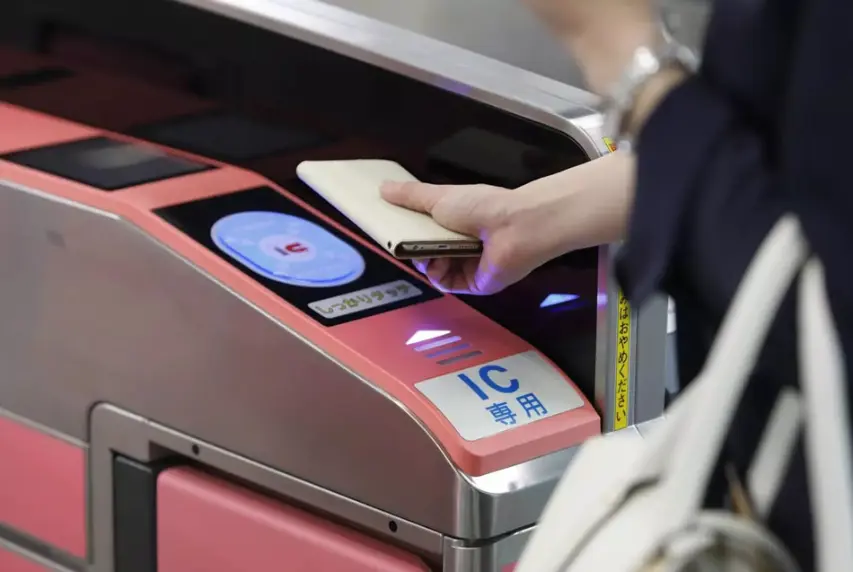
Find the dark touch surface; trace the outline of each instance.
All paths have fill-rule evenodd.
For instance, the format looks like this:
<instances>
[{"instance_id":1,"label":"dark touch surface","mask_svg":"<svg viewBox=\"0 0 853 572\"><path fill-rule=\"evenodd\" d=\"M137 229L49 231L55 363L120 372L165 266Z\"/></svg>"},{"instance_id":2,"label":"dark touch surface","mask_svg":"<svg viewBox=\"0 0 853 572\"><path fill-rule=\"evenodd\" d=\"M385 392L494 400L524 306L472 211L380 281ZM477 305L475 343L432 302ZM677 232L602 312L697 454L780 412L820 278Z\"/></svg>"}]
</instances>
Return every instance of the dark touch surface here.
<instances>
[{"instance_id":1,"label":"dark touch surface","mask_svg":"<svg viewBox=\"0 0 853 572\"><path fill-rule=\"evenodd\" d=\"M159 209L157 214L214 253L323 325L330 326L365 318L396 309L438 298L440 294L422 282L416 279L379 254L352 240L344 234L329 226L325 227L330 233L352 246L364 259L366 266L364 273L357 279L341 286L323 287L294 286L275 281L253 271L219 249L210 237L212 224L230 214L248 211L271 211L295 216L322 226L323 222L317 217L271 188L257 188ZM310 309L310 303L367 288L371 288L397 280L405 280L423 292L420 296L341 316L330 320Z\"/></svg>"},{"instance_id":2,"label":"dark touch surface","mask_svg":"<svg viewBox=\"0 0 853 572\"><path fill-rule=\"evenodd\" d=\"M52 174L106 191L113 191L208 170L210 166L169 155L161 149L153 146L140 145L100 137L12 153L0 157L4 160Z\"/></svg>"}]
</instances>

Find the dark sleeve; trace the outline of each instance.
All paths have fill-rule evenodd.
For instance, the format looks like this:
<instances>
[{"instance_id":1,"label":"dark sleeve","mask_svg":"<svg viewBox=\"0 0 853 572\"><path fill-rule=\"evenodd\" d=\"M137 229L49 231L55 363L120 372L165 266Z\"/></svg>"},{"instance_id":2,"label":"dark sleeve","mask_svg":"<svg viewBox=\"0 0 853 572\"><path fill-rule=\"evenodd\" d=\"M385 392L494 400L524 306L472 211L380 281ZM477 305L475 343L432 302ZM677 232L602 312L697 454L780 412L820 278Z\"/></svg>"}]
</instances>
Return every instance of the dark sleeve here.
<instances>
[{"instance_id":1,"label":"dark sleeve","mask_svg":"<svg viewBox=\"0 0 853 572\"><path fill-rule=\"evenodd\" d=\"M629 235L617 266L619 280L629 299L639 303L656 290L666 291L676 302L679 331L679 359L683 379L690 380L701 366L721 320L745 270L764 237L788 207L779 179L767 159L766 138L747 122L741 121L733 103L698 76L688 80L667 96L651 116L638 141L637 185Z\"/></svg>"},{"instance_id":2,"label":"dark sleeve","mask_svg":"<svg viewBox=\"0 0 853 572\"><path fill-rule=\"evenodd\" d=\"M853 244L853 197L849 179L851 148L853 81L848 58L853 49L853 3L848 0L814 0L758 3L759 8L745 12L744 4L733 0L717 0L702 71L668 94L649 118L638 139L636 196L628 238L617 264L617 276L628 297L638 303L657 289L670 294L676 302L682 379L691 380L700 367L747 266L770 229L784 213L797 214L812 247L824 263L830 300L847 354L853 346L853 274L848 245ZM793 304L787 301L757 370L775 379L791 381L796 373ZM764 359L771 349L775 357Z\"/></svg>"},{"instance_id":3,"label":"dark sleeve","mask_svg":"<svg viewBox=\"0 0 853 572\"><path fill-rule=\"evenodd\" d=\"M693 380L703 366L722 319L746 269L759 246L778 219L790 208L782 184L768 156L768 142L763 133L739 115L736 105L699 76L687 81L666 97L651 116L638 142L636 197L629 234L617 265L618 277L627 297L637 304L658 289L671 295L676 304L679 377L683 385ZM739 467L748 465L781 386L796 384L794 298L790 292L755 372L761 383L752 383L744 395L735 421L739 438L727 454ZM725 491L724 482L715 478L712 504L721 504Z\"/></svg>"},{"instance_id":4,"label":"dark sleeve","mask_svg":"<svg viewBox=\"0 0 853 572\"><path fill-rule=\"evenodd\" d=\"M850 176L853 147L848 139L853 127L853 76L848 59L853 50L853 3L849 0L812 0L796 3L797 13L784 20L777 0L751 3L718 0L714 9L748 10L742 19L731 18L726 28L718 28L714 54L706 53L706 68L665 97L649 119L638 140L635 203L626 244L617 262L617 276L628 297L637 304L657 289L670 294L676 301L680 380L691 381L702 367L723 317L750 261L768 232L784 213L797 214L811 247L824 264L830 302L848 362L853 358L853 273L849 251L853 240L853 193ZM742 469L748 463L780 386L797 383L795 307L793 292L788 292L734 420L726 458ZM807 571L813 562L808 497L802 459L792 463L782 493L767 522L786 544ZM750 26L777 40L790 40L791 51L773 63L764 36L741 33ZM726 488L718 474L709 493L718 503ZM772 19L763 17L759 10L777 9ZM715 59L709 70L708 57Z\"/></svg>"}]
</instances>

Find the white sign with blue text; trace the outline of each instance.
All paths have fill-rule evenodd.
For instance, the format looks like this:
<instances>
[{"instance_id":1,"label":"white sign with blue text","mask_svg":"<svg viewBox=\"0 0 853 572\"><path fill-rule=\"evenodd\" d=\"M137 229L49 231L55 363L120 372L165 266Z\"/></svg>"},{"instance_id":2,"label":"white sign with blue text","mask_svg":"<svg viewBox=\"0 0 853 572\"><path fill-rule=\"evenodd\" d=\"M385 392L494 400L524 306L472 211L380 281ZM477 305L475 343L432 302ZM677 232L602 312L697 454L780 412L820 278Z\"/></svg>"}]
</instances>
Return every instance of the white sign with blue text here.
<instances>
[{"instance_id":1,"label":"white sign with blue text","mask_svg":"<svg viewBox=\"0 0 853 572\"><path fill-rule=\"evenodd\" d=\"M578 393L553 366L535 351L528 351L478 366L433 378L416 384L416 388L438 408L465 440L475 441L583 406L583 400Z\"/></svg>"}]
</instances>

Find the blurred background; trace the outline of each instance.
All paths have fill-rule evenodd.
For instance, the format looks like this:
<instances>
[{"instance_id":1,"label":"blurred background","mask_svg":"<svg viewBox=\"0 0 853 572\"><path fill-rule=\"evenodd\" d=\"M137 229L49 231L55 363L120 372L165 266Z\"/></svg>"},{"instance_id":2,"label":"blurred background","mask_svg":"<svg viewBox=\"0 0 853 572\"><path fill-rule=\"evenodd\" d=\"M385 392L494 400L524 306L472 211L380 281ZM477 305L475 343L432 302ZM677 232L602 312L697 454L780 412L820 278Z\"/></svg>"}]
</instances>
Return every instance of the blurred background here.
<instances>
[{"instance_id":1,"label":"blurred background","mask_svg":"<svg viewBox=\"0 0 853 572\"><path fill-rule=\"evenodd\" d=\"M328 3L372 17L537 73L553 79L578 86L582 83L578 69L561 47L530 14L519 0L324 0ZM701 45L710 0L658 0L668 26L678 39L694 47Z\"/></svg>"}]
</instances>

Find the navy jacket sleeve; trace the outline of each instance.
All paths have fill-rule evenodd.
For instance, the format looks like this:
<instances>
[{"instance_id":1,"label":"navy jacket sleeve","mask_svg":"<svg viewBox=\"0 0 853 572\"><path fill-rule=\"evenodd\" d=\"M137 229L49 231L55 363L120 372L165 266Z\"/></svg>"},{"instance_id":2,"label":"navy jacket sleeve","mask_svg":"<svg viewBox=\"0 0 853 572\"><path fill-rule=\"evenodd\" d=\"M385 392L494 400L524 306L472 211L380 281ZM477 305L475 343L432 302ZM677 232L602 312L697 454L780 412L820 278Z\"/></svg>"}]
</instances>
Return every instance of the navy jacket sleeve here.
<instances>
[{"instance_id":1,"label":"navy jacket sleeve","mask_svg":"<svg viewBox=\"0 0 853 572\"><path fill-rule=\"evenodd\" d=\"M638 166L635 205L626 246L616 268L626 295L638 302L655 290L664 290L675 298L678 311L680 352L686 378L691 379L701 365L729 302L758 246L780 216L789 211L799 215L812 246L825 262L833 305L843 337L850 341L853 295L846 245L853 245L853 205L849 170L853 152L848 136L853 128L853 75L848 58L853 51L853 3L848 0L717 0L709 31L701 72L670 93L653 113L638 140ZM787 333L770 341L781 349L776 356L793 352L793 321ZM779 363L780 374L790 377L792 362Z\"/></svg>"},{"instance_id":2,"label":"navy jacket sleeve","mask_svg":"<svg viewBox=\"0 0 853 572\"><path fill-rule=\"evenodd\" d=\"M617 274L626 295L636 303L658 289L675 298L678 321L678 347L681 381L689 381L698 373L739 282L764 237L784 213L796 213L814 251L824 263L830 300L848 362L853 358L853 224L853 73L849 58L853 51L853 1L843 0L716 0L700 73L671 92L654 111L640 135L637 147L637 186L629 236L617 262ZM794 295L789 292L736 417L727 455L741 471L749 463L780 387L797 384ZM771 528L784 540L806 571L813 567L809 506L801 448L770 519ZM712 488L708 502L721 502L725 489L720 475Z\"/></svg>"}]
</instances>

